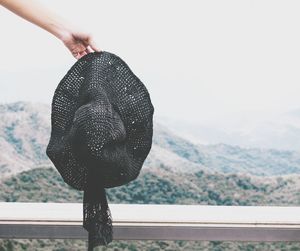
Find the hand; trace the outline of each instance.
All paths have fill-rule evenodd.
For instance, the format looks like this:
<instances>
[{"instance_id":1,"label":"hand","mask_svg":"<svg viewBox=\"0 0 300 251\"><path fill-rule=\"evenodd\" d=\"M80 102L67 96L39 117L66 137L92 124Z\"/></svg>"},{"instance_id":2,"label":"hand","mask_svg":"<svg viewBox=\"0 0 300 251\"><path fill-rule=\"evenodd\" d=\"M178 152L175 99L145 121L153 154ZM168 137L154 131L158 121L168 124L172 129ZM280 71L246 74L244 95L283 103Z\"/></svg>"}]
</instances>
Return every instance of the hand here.
<instances>
[{"instance_id":1,"label":"hand","mask_svg":"<svg viewBox=\"0 0 300 251\"><path fill-rule=\"evenodd\" d=\"M20 16L32 23L33 23L51 33L62 41L76 59L78 59L90 52L100 51L89 34L79 31L74 27L60 17L53 13L49 10L37 2L33 0L0 0L0 4Z\"/></svg>"},{"instance_id":2,"label":"hand","mask_svg":"<svg viewBox=\"0 0 300 251\"><path fill-rule=\"evenodd\" d=\"M70 51L75 58L78 59L91 52L97 51L99 52L100 50L96 45L93 40L93 39L90 34L85 33L75 31L77 32L71 32L67 33L60 38L61 40Z\"/></svg>"}]
</instances>

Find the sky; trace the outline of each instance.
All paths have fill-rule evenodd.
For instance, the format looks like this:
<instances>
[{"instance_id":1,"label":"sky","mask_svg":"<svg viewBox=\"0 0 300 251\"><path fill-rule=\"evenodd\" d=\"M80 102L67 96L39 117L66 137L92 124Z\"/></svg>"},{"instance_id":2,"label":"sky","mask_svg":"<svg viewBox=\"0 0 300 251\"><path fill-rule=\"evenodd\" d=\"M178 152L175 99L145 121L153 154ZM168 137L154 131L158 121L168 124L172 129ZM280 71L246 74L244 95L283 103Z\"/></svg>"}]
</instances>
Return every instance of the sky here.
<instances>
[{"instance_id":1,"label":"sky","mask_svg":"<svg viewBox=\"0 0 300 251\"><path fill-rule=\"evenodd\" d=\"M44 5L84 31L90 32L101 49L115 53L125 60L133 71L147 87L155 109L155 116L169 117L187 122L208 123L216 125L227 122L232 125L231 121L251 114L251 119L260 118L267 114L275 114L300 108L300 34L299 30L300 18L299 11L300 1L245 1L153 0L149 1L133 0L88 1L66 0L41 1ZM0 6L1 51L0 62L0 103L24 100L35 102L50 103L57 84L76 61L58 39L52 35L15 15Z\"/></svg>"}]
</instances>

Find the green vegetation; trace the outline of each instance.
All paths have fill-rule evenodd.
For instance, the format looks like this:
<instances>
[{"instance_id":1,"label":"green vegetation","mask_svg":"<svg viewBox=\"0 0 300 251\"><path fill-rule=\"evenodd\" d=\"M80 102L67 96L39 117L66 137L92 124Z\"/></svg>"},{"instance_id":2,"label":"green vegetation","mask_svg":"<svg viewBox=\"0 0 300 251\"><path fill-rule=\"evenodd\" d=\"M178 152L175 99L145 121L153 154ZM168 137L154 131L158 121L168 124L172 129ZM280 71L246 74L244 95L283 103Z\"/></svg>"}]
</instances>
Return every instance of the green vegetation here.
<instances>
[{"instance_id":1,"label":"green vegetation","mask_svg":"<svg viewBox=\"0 0 300 251\"><path fill-rule=\"evenodd\" d=\"M179 250L190 251L222 251L226 250L235 251L239 250L250 251L299 251L299 243L277 242L236 242L214 241L141 241L113 241L106 247L98 247L96 251L159 251L163 250L168 251L175 251ZM27 250L42 251L87 251L87 242L82 240L2 240L0 243L0 251L23 251Z\"/></svg>"},{"instance_id":2,"label":"green vegetation","mask_svg":"<svg viewBox=\"0 0 300 251\"><path fill-rule=\"evenodd\" d=\"M194 174L176 174L163 172L159 175L151 172L147 169L142 171L138 179L124 186L113 188L107 190L110 203L132 203L181 204L231 205L277 205L300 206L300 201L300 175L260 178L255 176L217 173L212 174L201 171ZM56 170L52 168L39 168L24 172L3 181L0 185L0 200L8 202L16 201L29 202L82 202L82 192L73 189L66 185ZM262 243L248 242L195 241L182 241L114 241L101 250L221 250L300 250L299 243L275 242ZM19 250L53 250L57 251L70 250L86 250L86 240L0 240L0 251Z\"/></svg>"},{"instance_id":3,"label":"green vegetation","mask_svg":"<svg viewBox=\"0 0 300 251\"><path fill-rule=\"evenodd\" d=\"M159 175L150 171L143 170L138 178L134 181L126 185L114 188L107 189L108 198L110 203L172 204L194 204L217 205L242 205L246 206L263 205L274 205L279 206L283 205L294 206L300 206L300 175L294 175L275 177L265 177L265 178L246 175L227 174L217 173L212 174L201 171L191 174L162 173ZM8 202L20 201L25 202L82 202L82 192L73 189L64 182L56 170L52 168L37 168L32 170L23 172L0 183L0 200Z\"/></svg>"}]
</instances>

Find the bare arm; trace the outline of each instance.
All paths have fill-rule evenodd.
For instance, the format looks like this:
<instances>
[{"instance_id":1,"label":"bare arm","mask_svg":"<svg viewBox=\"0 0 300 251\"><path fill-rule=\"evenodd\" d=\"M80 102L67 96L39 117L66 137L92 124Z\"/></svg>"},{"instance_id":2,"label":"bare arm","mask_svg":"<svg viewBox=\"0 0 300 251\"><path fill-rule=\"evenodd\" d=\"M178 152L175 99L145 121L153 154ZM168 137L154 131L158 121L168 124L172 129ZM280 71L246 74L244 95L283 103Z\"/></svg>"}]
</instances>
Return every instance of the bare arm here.
<instances>
[{"instance_id":1,"label":"bare arm","mask_svg":"<svg viewBox=\"0 0 300 251\"><path fill-rule=\"evenodd\" d=\"M2 5L19 16L40 27L49 32L61 40L70 51L74 57L78 59L83 56L90 52L96 51L100 51L93 41L91 35L85 33L77 30L60 17L54 13L50 11L40 4L34 0L0 0L0 4Z\"/></svg>"}]
</instances>

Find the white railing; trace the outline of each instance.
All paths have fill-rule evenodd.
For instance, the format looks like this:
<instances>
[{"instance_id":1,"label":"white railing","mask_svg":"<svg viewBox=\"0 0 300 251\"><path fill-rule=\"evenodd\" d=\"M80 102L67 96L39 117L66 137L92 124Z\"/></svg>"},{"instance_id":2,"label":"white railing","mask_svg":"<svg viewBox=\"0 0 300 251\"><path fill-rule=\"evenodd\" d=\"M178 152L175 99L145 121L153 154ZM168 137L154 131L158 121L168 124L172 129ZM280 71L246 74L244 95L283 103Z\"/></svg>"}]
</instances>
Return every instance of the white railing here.
<instances>
[{"instance_id":1,"label":"white railing","mask_svg":"<svg viewBox=\"0 0 300 251\"><path fill-rule=\"evenodd\" d=\"M219 206L197 205L169 205L137 204L109 204L113 217L114 239L131 240L200 240L263 241L300 241L300 207L276 206ZM76 239L87 238L87 233L82 227L82 204L72 203L8 203L2 202L0 206L0 238L57 239Z\"/></svg>"}]
</instances>

